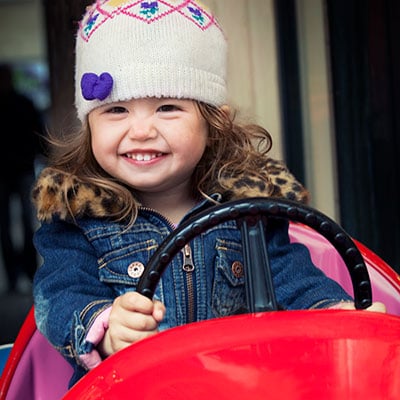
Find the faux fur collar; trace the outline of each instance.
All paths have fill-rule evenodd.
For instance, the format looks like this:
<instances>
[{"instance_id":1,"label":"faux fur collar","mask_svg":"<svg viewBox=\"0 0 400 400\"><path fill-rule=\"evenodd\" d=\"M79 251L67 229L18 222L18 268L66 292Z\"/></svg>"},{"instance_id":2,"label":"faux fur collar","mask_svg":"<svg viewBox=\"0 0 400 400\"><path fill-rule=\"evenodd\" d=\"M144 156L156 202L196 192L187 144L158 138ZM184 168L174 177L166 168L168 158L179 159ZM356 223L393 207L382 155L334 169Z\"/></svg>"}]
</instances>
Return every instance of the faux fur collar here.
<instances>
[{"instance_id":1,"label":"faux fur collar","mask_svg":"<svg viewBox=\"0 0 400 400\"><path fill-rule=\"evenodd\" d=\"M76 218L85 216L92 217L106 217L116 212L120 207L120 200L102 188L82 182L75 176L47 167L40 174L33 191L33 200L39 221L49 221L56 216L62 219ZM259 196L285 198L307 204L309 200L309 193L293 176L282 162L271 159L257 172L262 174L265 179L261 179L257 176L244 176L232 177L225 180L225 186L231 188L221 195L226 200L231 200Z\"/></svg>"}]
</instances>

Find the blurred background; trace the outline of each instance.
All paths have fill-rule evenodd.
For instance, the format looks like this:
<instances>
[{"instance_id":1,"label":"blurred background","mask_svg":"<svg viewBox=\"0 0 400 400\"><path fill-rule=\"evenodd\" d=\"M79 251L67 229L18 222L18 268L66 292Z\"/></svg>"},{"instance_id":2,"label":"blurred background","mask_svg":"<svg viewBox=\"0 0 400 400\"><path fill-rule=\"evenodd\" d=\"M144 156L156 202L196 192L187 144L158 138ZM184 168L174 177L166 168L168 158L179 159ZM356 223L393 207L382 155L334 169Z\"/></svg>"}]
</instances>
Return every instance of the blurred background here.
<instances>
[{"instance_id":1,"label":"blurred background","mask_svg":"<svg viewBox=\"0 0 400 400\"><path fill-rule=\"evenodd\" d=\"M212 8L226 31L230 44L228 81L231 104L239 109L241 117L255 120L270 132L274 141L272 156L285 160L292 171L312 192L312 205L340 223L348 233L374 251L400 273L400 209L395 198L400 180L400 165L397 158L400 153L400 3L396 0L203 0L204 4ZM0 63L12 65L16 87L33 101L40 113L46 129L59 133L73 129L77 124L74 105L74 37L78 22L90 0L0 0ZM13 341L21 323L32 303L30 278L22 270L15 291L8 290L3 257L0 257L0 344ZM10 213L13 239L21 244L21 204L15 198ZM7 128L3 121L2 135L13 135L12 125ZM37 173L45 163L39 156L34 166ZM5 137L1 150L7 153L7 141Z\"/></svg>"}]
</instances>

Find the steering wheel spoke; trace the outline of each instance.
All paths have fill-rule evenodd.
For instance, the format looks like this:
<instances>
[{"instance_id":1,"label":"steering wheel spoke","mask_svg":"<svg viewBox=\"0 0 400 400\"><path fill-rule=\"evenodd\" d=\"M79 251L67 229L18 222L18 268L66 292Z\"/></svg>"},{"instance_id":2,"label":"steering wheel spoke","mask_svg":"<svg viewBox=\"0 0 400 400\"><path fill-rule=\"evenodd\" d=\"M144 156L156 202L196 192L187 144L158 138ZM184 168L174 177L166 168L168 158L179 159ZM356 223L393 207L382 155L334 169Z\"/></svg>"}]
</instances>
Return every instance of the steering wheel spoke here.
<instances>
[{"instance_id":1,"label":"steering wheel spoke","mask_svg":"<svg viewBox=\"0 0 400 400\"><path fill-rule=\"evenodd\" d=\"M246 300L248 312L276 311L278 309L275 294L269 262L265 233L267 222L265 218L260 217L256 218L252 217L236 220L241 231L244 260L245 281L246 293Z\"/></svg>"}]
</instances>

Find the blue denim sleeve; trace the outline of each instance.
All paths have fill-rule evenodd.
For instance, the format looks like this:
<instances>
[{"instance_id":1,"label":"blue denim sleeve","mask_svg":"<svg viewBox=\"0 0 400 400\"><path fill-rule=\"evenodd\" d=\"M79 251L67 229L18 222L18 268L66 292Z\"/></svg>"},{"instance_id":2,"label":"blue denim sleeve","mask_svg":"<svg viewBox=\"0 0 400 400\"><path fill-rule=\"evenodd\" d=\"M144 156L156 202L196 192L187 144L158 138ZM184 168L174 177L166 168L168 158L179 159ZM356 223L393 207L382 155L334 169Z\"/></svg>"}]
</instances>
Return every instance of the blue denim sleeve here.
<instances>
[{"instance_id":1,"label":"blue denim sleeve","mask_svg":"<svg viewBox=\"0 0 400 400\"><path fill-rule=\"evenodd\" d=\"M267 235L269 244L268 248L277 301L284 309L292 310L297 309L325 308L341 301L351 301L353 300L338 283L328 277L317 267L312 262L310 253L305 245L297 243L290 243L288 232L288 222L283 220L275 219L277 220L269 220L269 227L267 230Z\"/></svg>"},{"instance_id":2,"label":"blue denim sleeve","mask_svg":"<svg viewBox=\"0 0 400 400\"><path fill-rule=\"evenodd\" d=\"M42 264L38 269L34 279L33 291L36 323L38 328L53 345L75 367L80 364L79 355L88 353L93 349L93 345L85 340L87 332L97 315L112 304L114 296L111 288L100 282L98 275L98 261L93 248L79 228L75 225L59 221L45 223L36 231L34 239L35 245L43 260Z\"/></svg>"}]
</instances>

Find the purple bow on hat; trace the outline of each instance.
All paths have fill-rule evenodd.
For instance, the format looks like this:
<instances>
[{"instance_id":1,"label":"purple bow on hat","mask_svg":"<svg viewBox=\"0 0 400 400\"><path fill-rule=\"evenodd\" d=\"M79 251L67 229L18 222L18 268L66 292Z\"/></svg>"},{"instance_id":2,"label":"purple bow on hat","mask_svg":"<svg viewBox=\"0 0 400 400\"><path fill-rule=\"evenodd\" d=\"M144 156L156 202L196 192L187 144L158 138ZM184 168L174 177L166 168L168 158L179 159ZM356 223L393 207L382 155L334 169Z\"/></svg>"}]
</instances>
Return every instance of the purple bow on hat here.
<instances>
[{"instance_id":1,"label":"purple bow on hat","mask_svg":"<svg viewBox=\"0 0 400 400\"><path fill-rule=\"evenodd\" d=\"M81 82L81 88L83 97L87 100L93 100L97 99L100 100L104 100L111 92L113 85L113 78L109 73L105 72L99 76L94 73L86 73L82 75Z\"/></svg>"}]
</instances>

